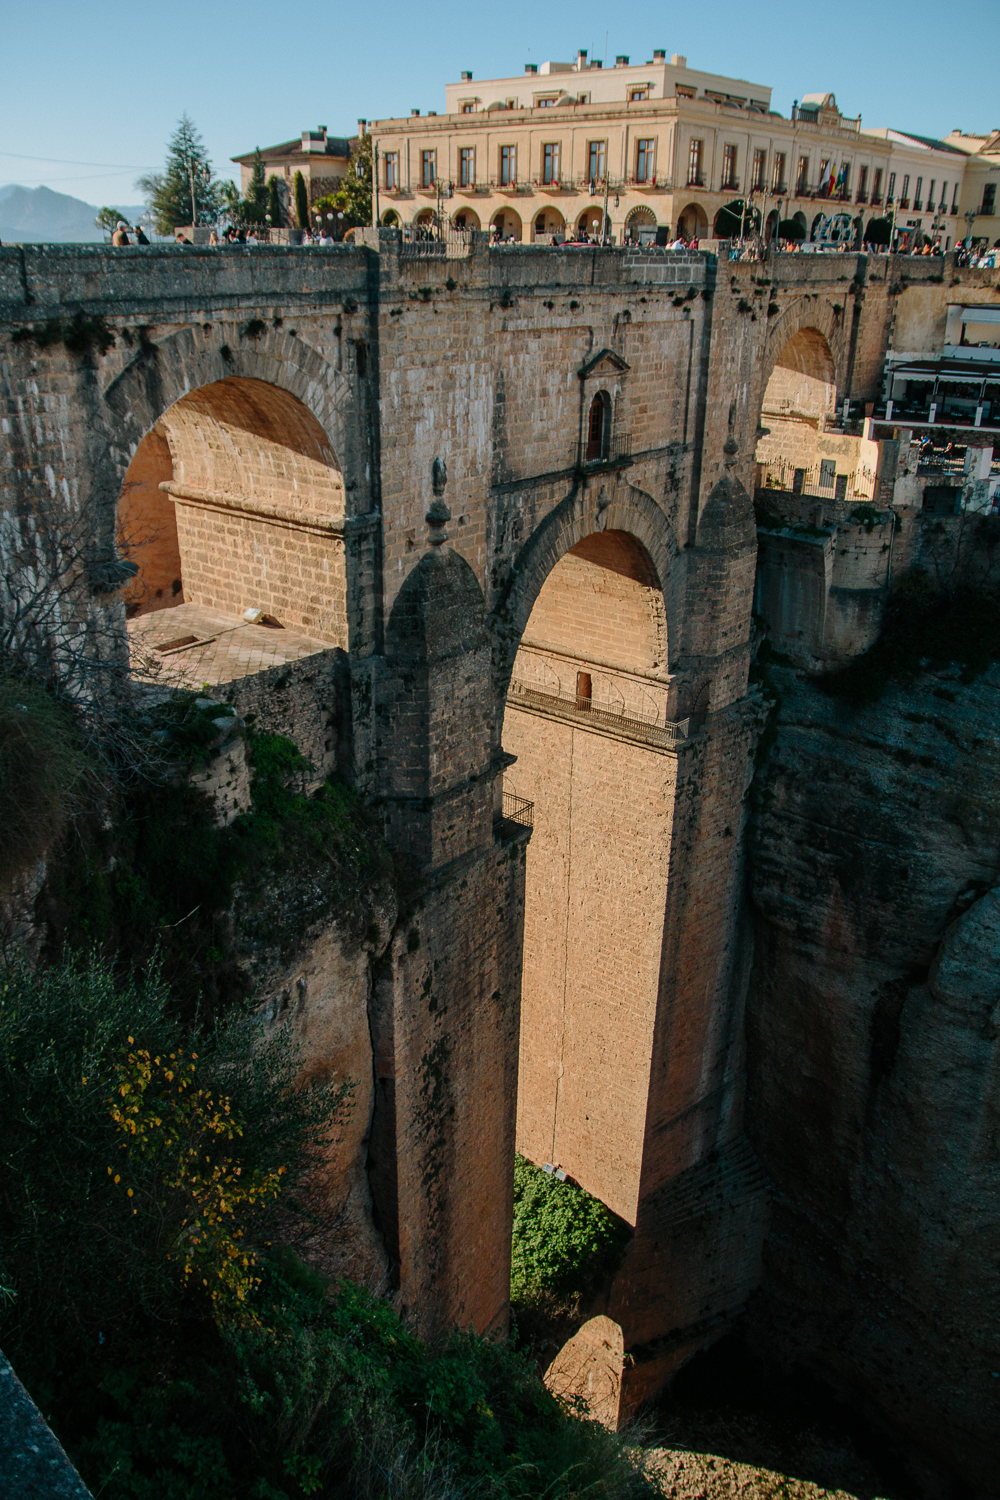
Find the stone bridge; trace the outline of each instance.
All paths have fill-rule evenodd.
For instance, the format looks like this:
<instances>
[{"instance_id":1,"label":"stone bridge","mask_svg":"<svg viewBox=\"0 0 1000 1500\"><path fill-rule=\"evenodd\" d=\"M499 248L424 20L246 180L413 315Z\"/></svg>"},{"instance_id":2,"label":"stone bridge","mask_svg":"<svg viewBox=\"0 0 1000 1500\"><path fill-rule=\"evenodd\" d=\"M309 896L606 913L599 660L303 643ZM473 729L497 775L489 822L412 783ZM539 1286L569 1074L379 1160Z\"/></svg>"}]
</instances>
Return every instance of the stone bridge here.
<instances>
[{"instance_id":1,"label":"stone bridge","mask_svg":"<svg viewBox=\"0 0 1000 1500\"><path fill-rule=\"evenodd\" d=\"M634 1240L605 1300L633 1357L633 1398L659 1385L678 1360L722 1329L754 1287L765 1220L765 1189L743 1134L743 992L750 955L741 908L745 800L760 723L748 681L756 540L749 490L765 388L772 374L825 381L826 402L875 396L888 329L885 261L786 255L767 267L678 252L473 246L465 256L369 230L356 247L230 249L29 247L0 250L0 355L3 383L3 542L8 568L39 544L61 601L51 647L65 675L116 632L173 664L183 680L245 687L254 675L329 661L307 746L319 773L335 767L384 807L387 839L413 869L417 895L371 997L375 1101L368 1148L370 1188L403 1297L427 1330L455 1320L484 1329L507 1318L513 1151L562 1169L635 1226Z\"/></svg>"}]
</instances>

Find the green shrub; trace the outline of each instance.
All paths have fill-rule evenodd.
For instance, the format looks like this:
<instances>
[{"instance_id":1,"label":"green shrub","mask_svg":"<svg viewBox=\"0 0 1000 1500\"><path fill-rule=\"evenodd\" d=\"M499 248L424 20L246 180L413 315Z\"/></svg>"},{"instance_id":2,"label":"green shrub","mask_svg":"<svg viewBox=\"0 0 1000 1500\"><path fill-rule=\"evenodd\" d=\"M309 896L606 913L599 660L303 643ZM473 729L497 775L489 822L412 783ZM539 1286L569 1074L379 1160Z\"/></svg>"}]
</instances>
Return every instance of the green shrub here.
<instances>
[{"instance_id":1,"label":"green shrub","mask_svg":"<svg viewBox=\"0 0 1000 1500\"><path fill-rule=\"evenodd\" d=\"M616 1269L632 1234L630 1227L597 1199L571 1183L563 1183L518 1155L515 1163L511 1293L513 1302L527 1302L547 1294L561 1299L583 1295Z\"/></svg>"},{"instance_id":2,"label":"green shrub","mask_svg":"<svg viewBox=\"0 0 1000 1500\"><path fill-rule=\"evenodd\" d=\"M139 782L130 787L110 828L102 815L95 816L49 860L44 906L50 924L48 957L57 958L65 946L84 950L97 942L141 968L157 950L175 1001L221 1009L245 997L248 983L240 966L239 941L260 928L286 952L296 947L309 923L331 918L360 936L369 925L371 892L394 879L393 865L376 819L348 786L332 780L309 796L300 789L313 770L291 741L275 735L251 735L247 746L252 772L250 809L226 828L216 826L212 803L192 786ZM196 763L217 731L207 714L170 702L154 715L155 733L168 735L167 755Z\"/></svg>"},{"instance_id":3,"label":"green shrub","mask_svg":"<svg viewBox=\"0 0 1000 1500\"><path fill-rule=\"evenodd\" d=\"M606 1431L567 1412L545 1389L530 1362L503 1341L456 1330L431 1346L414 1337L388 1303L347 1282L334 1289L287 1246L288 1233L307 1211L308 1176L345 1099L331 1086L295 1089L296 1061L285 1032L267 1042L241 1016L206 1036L178 1022L155 972L144 982L117 982L106 963L91 961L35 973L22 961L7 967L0 981L0 1263L8 1295L0 1311L0 1340L94 1491L105 1500L293 1500L303 1495L359 1500L417 1500L624 1497L649 1493L637 1456ZM214 1298L177 1261L212 1164L258 1182L283 1168L281 1197L244 1195L231 1216L255 1258L244 1298ZM185 1070L196 1061L202 1099L151 1067L155 1056Z\"/></svg>"}]
</instances>

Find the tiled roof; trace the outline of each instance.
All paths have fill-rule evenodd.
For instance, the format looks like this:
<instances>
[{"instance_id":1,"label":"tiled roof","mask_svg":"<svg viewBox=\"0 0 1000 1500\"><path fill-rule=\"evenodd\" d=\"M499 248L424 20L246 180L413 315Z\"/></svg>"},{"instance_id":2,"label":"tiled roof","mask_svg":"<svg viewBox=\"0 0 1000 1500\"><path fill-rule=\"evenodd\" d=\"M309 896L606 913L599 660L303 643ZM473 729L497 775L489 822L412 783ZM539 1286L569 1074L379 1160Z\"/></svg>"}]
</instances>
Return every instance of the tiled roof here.
<instances>
[{"instance_id":1,"label":"tiled roof","mask_svg":"<svg viewBox=\"0 0 1000 1500\"><path fill-rule=\"evenodd\" d=\"M302 152L301 136L291 141L261 149L260 153L264 162L279 160L286 161L309 162L327 156L346 159L350 156L352 141L347 138L328 137L326 152ZM251 151L230 159L239 165L252 165L256 152Z\"/></svg>"}]
</instances>

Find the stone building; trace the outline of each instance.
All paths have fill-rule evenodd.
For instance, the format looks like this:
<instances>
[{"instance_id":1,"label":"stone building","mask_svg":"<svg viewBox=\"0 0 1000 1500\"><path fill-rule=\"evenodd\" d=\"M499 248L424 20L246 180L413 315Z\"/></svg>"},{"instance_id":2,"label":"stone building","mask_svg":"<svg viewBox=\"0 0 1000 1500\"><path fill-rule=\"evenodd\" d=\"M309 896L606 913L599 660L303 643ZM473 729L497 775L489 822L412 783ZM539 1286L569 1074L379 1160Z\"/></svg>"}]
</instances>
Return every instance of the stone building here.
<instances>
[{"instance_id":1,"label":"stone building","mask_svg":"<svg viewBox=\"0 0 1000 1500\"><path fill-rule=\"evenodd\" d=\"M296 173L301 171L305 181L310 204L339 189L350 162L352 139L329 136L326 126L320 126L315 130L303 130L300 138L261 149L260 154L264 164L266 182L276 176L281 186L291 192ZM246 193L251 179L256 153L252 151L231 159L241 168L241 193Z\"/></svg>"},{"instance_id":2,"label":"stone building","mask_svg":"<svg viewBox=\"0 0 1000 1500\"><path fill-rule=\"evenodd\" d=\"M966 159L963 189L958 215L963 222L963 235L968 234L976 241L985 242L992 248L1000 242L1000 130L993 130L985 136L954 130L945 139L945 145L963 153ZM975 215L970 221L965 218L967 214Z\"/></svg>"},{"instance_id":3,"label":"stone building","mask_svg":"<svg viewBox=\"0 0 1000 1500\"><path fill-rule=\"evenodd\" d=\"M772 108L770 87L689 68L685 57L657 51L642 65L620 55L608 69L581 50L574 62L527 65L524 75L475 82L469 73L446 88L446 113L366 122L378 152L378 214L382 224L431 225L442 210L458 228L499 228L503 237L524 242L585 233L599 239L607 212L609 231L619 240L659 229L688 238L713 236L719 211L732 201L751 197L768 233L784 218L795 218L808 239L834 214L848 214L853 231L885 212L894 170L901 186L910 166L895 167L895 157L923 149L899 134L862 132L860 119L843 116L832 93L806 95L786 119ZM960 161L948 173L929 166L925 180L961 179ZM942 240L955 241L954 215L949 203L942 227Z\"/></svg>"}]
</instances>

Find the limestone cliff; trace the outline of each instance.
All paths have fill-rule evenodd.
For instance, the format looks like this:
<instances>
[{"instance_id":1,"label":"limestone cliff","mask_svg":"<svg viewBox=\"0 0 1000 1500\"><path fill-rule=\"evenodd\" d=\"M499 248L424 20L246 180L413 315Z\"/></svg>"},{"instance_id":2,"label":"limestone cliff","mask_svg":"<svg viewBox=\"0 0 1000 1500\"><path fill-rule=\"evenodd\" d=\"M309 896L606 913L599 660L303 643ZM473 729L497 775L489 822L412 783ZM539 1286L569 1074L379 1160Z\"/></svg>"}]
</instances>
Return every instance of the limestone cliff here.
<instances>
[{"instance_id":1,"label":"limestone cliff","mask_svg":"<svg viewBox=\"0 0 1000 1500\"><path fill-rule=\"evenodd\" d=\"M776 736L758 776L750 881L758 934L749 1008L750 1126L775 1191L764 1283L752 1313L755 1337L780 1358L819 1370L902 1439L930 1493L997 1494L996 1454L1000 1449L1000 886L1000 669L994 668L967 685L954 668L890 690L874 705L854 710L789 669L771 669L781 699Z\"/></svg>"}]
</instances>

